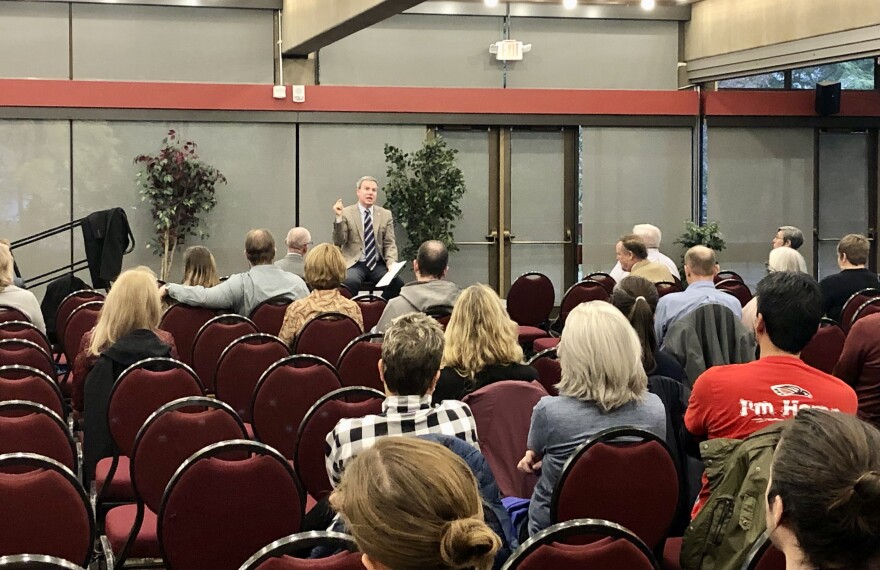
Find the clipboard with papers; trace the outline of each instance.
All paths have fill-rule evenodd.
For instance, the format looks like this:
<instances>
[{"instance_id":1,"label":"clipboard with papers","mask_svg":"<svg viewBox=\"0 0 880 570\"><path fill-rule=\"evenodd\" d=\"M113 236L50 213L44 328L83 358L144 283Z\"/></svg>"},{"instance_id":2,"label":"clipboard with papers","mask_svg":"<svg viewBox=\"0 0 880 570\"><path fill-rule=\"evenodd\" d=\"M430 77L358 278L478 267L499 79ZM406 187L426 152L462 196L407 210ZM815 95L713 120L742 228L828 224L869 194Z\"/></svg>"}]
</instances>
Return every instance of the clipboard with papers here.
<instances>
[{"instance_id":1,"label":"clipboard with papers","mask_svg":"<svg viewBox=\"0 0 880 570\"><path fill-rule=\"evenodd\" d=\"M399 261L392 264L387 273L382 277L376 285L377 288L387 287L396 276L401 272L403 268L406 264L406 261Z\"/></svg>"}]
</instances>

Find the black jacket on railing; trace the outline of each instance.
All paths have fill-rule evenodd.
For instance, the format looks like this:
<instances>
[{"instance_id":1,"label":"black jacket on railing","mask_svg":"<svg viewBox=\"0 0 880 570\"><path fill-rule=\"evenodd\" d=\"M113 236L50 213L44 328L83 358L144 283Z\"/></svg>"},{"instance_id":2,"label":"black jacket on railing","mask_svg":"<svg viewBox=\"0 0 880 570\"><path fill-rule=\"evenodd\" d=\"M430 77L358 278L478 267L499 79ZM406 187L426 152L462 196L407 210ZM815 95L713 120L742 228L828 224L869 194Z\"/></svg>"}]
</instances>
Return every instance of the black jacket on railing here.
<instances>
[{"instance_id":1,"label":"black jacket on railing","mask_svg":"<svg viewBox=\"0 0 880 570\"><path fill-rule=\"evenodd\" d=\"M115 280L121 271L123 255L133 250L135 243L124 209L118 207L92 213L83 220L82 229L87 260L92 281L94 288L108 288L111 281Z\"/></svg>"}]
</instances>

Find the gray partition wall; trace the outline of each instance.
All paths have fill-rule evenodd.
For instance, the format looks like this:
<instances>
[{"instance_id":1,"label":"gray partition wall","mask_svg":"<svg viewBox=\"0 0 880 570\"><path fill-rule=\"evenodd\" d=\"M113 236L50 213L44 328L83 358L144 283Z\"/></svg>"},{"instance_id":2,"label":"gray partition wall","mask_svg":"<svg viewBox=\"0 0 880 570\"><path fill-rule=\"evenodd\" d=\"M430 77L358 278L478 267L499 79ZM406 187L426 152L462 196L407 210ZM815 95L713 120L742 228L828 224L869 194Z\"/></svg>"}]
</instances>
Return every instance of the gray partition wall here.
<instances>
[{"instance_id":1,"label":"gray partition wall","mask_svg":"<svg viewBox=\"0 0 880 570\"><path fill-rule=\"evenodd\" d=\"M69 75L69 42L68 5L59 3L11 1L0 1L0 77L9 78L24 78L35 77L53 79L67 79Z\"/></svg>"},{"instance_id":2,"label":"gray partition wall","mask_svg":"<svg viewBox=\"0 0 880 570\"><path fill-rule=\"evenodd\" d=\"M582 129L582 184L583 204L582 221L583 259L582 270L585 275L594 271L609 271L615 264L615 244L620 236L629 232L637 223L652 223L662 230L661 250L678 263L682 250L672 242L683 230L684 220L691 220L693 179L692 144L692 130L688 128L586 128Z\"/></svg>"},{"instance_id":3,"label":"gray partition wall","mask_svg":"<svg viewBox=\"0 0 880 570\"><path fill-rule=\"evenodd\" d=\"M807 241L800 250L806 260L808 268L812 268L812 245L814 178L814 133L812 129L730 128L708 128L708 186L707 213L709 220L719 220L728 248L718 255L722 268L738 272L752 289L766 272L765 266L776 229L782 225L793 225L803 230Z\"/></svg>"}]
</instances>

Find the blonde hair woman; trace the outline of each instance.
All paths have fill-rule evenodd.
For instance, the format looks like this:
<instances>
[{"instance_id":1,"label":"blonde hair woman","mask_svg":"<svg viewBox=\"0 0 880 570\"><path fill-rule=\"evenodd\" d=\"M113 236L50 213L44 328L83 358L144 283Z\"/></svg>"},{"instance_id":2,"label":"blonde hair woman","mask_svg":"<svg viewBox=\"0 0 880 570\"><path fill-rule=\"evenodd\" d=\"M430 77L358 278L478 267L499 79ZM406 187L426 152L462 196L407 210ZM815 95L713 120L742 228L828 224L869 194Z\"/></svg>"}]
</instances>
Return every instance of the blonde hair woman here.
<instances>
[{"instance_id":1,"label":"blonde hair woman","mask_svg":"<svg viewBox=\"0 0 880 570\"><path fill-rule=\"evenodd\" d=\"M363 330L363 317L358 304L341 295L338 289L346 275L345 262L339 247L328 243L322 243L309 251L304 263L304 279L312 289L311 293L303 299L295 301L288 306L279 335L286 344L291 345L303 326L312 318L322 313L337 312L348 316L355 320L359 327Z\"/></svg>"},{"instance_id":2,"label":"blonde hair woman","mask_svg":"<svg viewBox=\"0 0 880 570\"><path fill-rule=\"evenodd\" d=\"M46 332L45 324L39 303L33 293L14 285L14 259L8 244L0 242L0 305L6 305L19 310L27 316L28 320L44 333Z\"/></svg>"},{"instance_id":3,"label":"blonde hair woman","mask_svg":"<svg viewBox=\"0 0 880 570\"><path fill-rule=\"evenodd\" d=\"M550 505L552 494L565 462L577 447L599 431L617 426L631 426L647 430L661 437L666 438L666 412L659 397L647 392L647 378L642 362L642 348L633 327L618 309L603 300L580 304L568 316L557 351L562 370L562 380L557 386L559 396L542 398L534 408L526 453L517 467L525 473L541 472L529 506L529 533L533 535L550 525Z\"/></svg>"},{"instance_id":4,"label":"blonde hair woman","mask_svg":"<svg viewBox=\"0 0 880 570\"><path fill-rule=\"evenodd\" d=\"M433 396L434 403L449 399L457 400L469 393L494 382L505 380L518 380L529 381L538 379L537 370L523 363L523 351L518 342L518 327L510 318L497 294L486 285L476 284L465 289L456 302L446 329L441 375Z\"/></svg>"},{"instance_id":5,"label":"blonde hair woman","mask_svg":"<svg viewBox=\"0 0 880 570\"><path fill-rule=\"evenodd\" d=\"M215 258L208 248L201 246L191 246L184 252L184 279L182 285L189 286L196 286L211 287L216 286L219 282Z\"/></svg>"},{"instance_id":6,"label":"blonde hair woman","mask_svg":"<svg viewBox=\"0 0 880 570\"><path fill-rule=\"evenodd\" d=\"M779 247L772 250L769 255L767 265L767 269L768 273L777 272L794 272L807 273L807 268L806 263L802 255L795 250L789 247ZM757 319L757 294L743 307L742 314L742 322L747 329L754 330Z\"/></svg>"},{"instance_id":7,"label":"blonde hair woman","mask_svg":"<svg viewBox=\"0 0 880 570\"><path fill-rule=\"evenodd\" d=\"M475 569L486 570L492 567L495 554L502 544L499 538L484 522L482 500L473 473L462 459L442 445L414 438L386 438L379 439L374 446L363 452L347 466L340 485L330 498L331 505L339 512L363 554L362 561L367 570Z\"/></svg>"}]
</instances>

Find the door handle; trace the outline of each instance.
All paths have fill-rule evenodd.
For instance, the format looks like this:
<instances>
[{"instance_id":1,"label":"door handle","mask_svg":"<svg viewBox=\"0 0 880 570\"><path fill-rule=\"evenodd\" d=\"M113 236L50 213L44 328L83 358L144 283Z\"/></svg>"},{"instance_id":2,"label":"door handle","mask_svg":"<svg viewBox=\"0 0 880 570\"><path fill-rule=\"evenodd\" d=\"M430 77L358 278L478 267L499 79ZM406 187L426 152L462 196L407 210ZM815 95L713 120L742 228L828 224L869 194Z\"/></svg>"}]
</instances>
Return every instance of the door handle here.
<instances>
[{"instance_id":1,"label":"door handle","mask_svg":"<svg viewBox=\"0 0 880 570\"><path fill-rule=\"evenodd\" d=\"M503 236L504 240L509 242L513 240L516 236L512 234L509 230L504 230L503 232Z\"/></svg>"},{"instance_id":2,"label":"door handle","mask_svg":"<svg viewBox=\"0 0 880 570\"><path fill-rule=\"evenodd\" d=\"M493 243L497 243L498 241L498 232L497 230L493 230L485 236L486 240Z\"/></svg>"}]
</instances>

